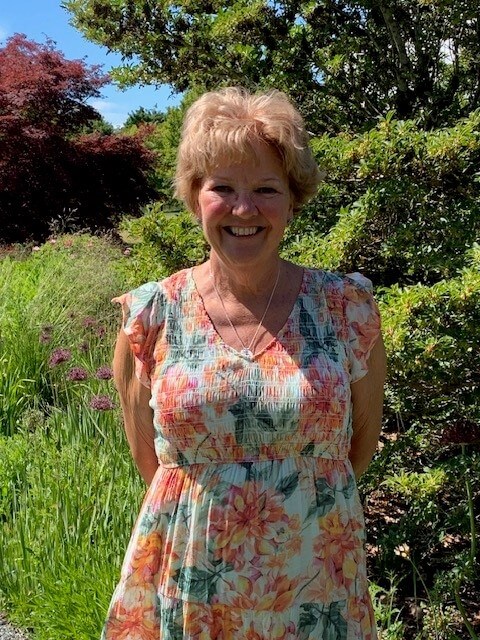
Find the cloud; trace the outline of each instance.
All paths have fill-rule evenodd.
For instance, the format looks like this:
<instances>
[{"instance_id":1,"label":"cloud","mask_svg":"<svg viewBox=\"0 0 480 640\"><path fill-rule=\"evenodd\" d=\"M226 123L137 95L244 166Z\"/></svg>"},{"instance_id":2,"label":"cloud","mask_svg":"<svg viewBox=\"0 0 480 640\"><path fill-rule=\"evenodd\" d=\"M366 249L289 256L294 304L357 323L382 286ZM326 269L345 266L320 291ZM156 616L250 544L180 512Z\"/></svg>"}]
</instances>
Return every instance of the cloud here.
<instances>
[{"instance_id":1,"label":"cloud","mask_svg":"<svg viewBox=\"0 0 480 640\"><path fill-rule=\"evenodd\" d=\"M89 104L102 115L104 119L115 127L122 126L128 116L128 113L125 109L125 107L112 101L101 99L94 99L89 101Z\"/></svg>"}]
</instances>

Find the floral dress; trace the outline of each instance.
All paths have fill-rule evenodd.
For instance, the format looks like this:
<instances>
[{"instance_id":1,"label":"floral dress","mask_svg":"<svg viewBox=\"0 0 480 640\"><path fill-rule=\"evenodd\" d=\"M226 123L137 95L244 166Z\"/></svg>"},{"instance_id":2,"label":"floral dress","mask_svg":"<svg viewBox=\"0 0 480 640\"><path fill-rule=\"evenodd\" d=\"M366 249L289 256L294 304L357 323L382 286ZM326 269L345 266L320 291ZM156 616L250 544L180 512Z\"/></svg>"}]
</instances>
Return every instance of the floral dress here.
<instances>
[{"instance_id":1,"label":"floral dress","mask_svg":"<svg viewBox=\"0 0 480 640\"><path fill-rule=\"evenodd\" d=\"M119 582L112 599L102 638L108 640L373 640L377 637L366 577L364 519L353 473L348 457L352 426L350 384L366 374L366 360L379 332L379 315L371 293L371 283L358 273L351 277L305 268L300 293L282 330L266 348L249 360L224 342L209 319L190 268L157 283L148 283L116 299L124 308L124 329L130 339L140 380L151 388L151 406L154 412L155 446L160 466L147 492L128 547Z\"/></svg>"}]
</instances>

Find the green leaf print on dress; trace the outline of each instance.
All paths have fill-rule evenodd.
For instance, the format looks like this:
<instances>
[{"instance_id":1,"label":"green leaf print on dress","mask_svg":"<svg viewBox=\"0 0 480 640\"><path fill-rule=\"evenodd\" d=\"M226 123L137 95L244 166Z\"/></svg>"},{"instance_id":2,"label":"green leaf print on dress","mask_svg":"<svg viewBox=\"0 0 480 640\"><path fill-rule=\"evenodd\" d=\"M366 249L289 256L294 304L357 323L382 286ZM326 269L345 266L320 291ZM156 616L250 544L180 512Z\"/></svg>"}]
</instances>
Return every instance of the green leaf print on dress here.
<instances>
[{"instance_id":1,"label":"green leaf print on dress","mask_svg":"<svg viewBox=\"0 0 480 640\"><path fill-rule=\"evenodd\" d=\"M338 362L338 341L333 328L330 323L320 325L306 308L302 298L299 302L300 311L299 314L299 329L300 335L305 339L305 345L302 354L302 368L308 368L321 353L335 362ZM315 309L317 315L319 310Z\"/></svg>"},{"instance_id":2,"label":"green leaf print on dress","mask_svg":"<svg viewBox=\"0 0 480 640\"><path fill-rule=\"evenodd\" d=\"M329 605L320 605L313 603L308 603L301 605L302 613L300 614L299 631L299 640L309 640L313 631L317 632L314 637L324 640L347 640L347 624L341 613L345 608L345 601L335 602Z\"/></svg>"}]
</instances>

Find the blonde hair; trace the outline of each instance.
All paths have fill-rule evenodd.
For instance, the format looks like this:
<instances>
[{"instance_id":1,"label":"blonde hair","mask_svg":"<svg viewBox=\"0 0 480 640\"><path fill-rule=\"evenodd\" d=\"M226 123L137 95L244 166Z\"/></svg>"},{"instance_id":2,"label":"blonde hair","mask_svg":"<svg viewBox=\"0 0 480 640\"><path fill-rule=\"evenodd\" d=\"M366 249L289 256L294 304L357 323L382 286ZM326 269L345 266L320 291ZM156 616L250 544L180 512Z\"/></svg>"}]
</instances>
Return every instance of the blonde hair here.
<instances>
[{"instance_id":1,"label":"blonde hair","mask_svg":"<svg viewBox=\"0 0 480 640\"><path fill-rule=\"evenodd\" d=\"M308 144L308 137L302 117L285 94L277 90L252 95L242 87L231 87L206 93L196 100L188 110L184 120L178 153L175 180L175 194L193 213L196 208L196 200L202 179L214 168L225 162L235 163L252 154L253 146L257 143L266 143L277 151L287 177L292 195L294 212L315 195L321 176Z\"/></svg>"}]
</instances>

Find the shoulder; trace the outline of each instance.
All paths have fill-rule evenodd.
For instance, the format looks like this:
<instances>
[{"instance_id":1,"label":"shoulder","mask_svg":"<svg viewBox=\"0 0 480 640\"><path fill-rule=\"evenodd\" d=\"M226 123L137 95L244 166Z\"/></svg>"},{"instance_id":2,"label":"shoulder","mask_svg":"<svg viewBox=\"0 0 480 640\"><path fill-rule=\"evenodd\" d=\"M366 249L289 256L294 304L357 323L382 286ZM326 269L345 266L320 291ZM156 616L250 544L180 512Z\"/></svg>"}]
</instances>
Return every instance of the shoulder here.
<instances>
[{"instance_id":1,"label":"shoulder","mask_svg":"<svg viewBox=\"0 0 480 640\"><path fill-rule=\"evenodd\" d=\"M160 319L165 308L169 303L173 303L179 299L188 282L189 269L185 269L171 275L160 281L149 281L117 297L113 298L112 302L120 303L129 317L148 316L152 323L156 320Z\"/></svg>"},{"instance_id":2,"label":"shoulder","mask_svg":"<svg viewBox=\"0 0 480 640\"><path fill-rule=\"evenodd\" d=\"M373 290L373 285L371 281L363 275L357 272L345 274L337 271L332 271L310 268L305 269L306 274L307 288L313 293L316 291L321 292L329 298L344 298L351 299L356 296L360 298L367 298L372 296Z\"/></svg>"}]
</instances>

